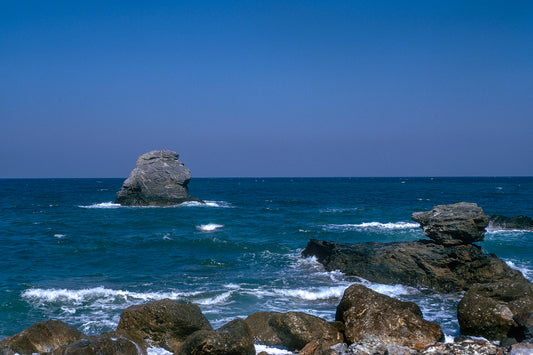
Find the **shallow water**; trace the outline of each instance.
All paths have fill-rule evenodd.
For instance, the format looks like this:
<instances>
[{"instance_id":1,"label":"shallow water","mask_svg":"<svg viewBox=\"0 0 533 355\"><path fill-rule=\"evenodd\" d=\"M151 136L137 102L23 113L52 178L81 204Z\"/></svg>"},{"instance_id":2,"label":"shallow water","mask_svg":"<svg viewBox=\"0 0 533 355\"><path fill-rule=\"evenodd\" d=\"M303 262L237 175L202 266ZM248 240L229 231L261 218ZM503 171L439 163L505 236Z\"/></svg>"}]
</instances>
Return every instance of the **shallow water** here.
<instances>
[{"instance_id":1,"label":"shallow water","mask_svg":"<svg viewBox=\"0 0 533 355\"><path fill-rule=\"evenodd\" d=\"M459 335L455 309L461 294L443 295L400 285L380 285L346 276L339 272L327 272L312 258L302 258L300 254L310 238L343 242L404 241L425 238L417 224L410 220L411 212L431 209L434 205L466 201L478 203L489 214L533 216L533 178L380 178L284 179L193 179L189 186L191 195L207 200L207 204L189 203L171 207L121 207L112 203L123 179L0 179L0 242L4 251L0 263L0 339L14 334L38 321L61 319L88 334L95 334L116 328L122 309L132 305L165 298L197 303L215 328L237 317L244 317L258 311L304 311L333 321L336 307L346 287L355 282L361 282L378 291L401 299L414 301L421 307L426 318L439 323L447 335ZM480 245L488 252L495 253L533 280L533 233L520 231L490 231Z\"/></svg>"}]
</instances>

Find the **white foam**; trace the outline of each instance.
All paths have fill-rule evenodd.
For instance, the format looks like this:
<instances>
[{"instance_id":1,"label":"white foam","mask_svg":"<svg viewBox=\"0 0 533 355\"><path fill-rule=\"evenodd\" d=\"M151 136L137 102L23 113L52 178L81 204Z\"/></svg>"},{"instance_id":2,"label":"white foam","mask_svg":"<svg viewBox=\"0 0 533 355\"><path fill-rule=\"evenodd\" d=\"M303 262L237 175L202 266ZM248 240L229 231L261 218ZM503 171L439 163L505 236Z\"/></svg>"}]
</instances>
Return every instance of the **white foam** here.
<instances>
[{"instance_id":1,"label":"white foam","mask_svg":"<svg viewBox=\"0 0 533 355\"><path fill-rule=\"evenodd\" d=\"M210 224L205 224L197 226L195 227L199 230L206 232L214 231L217 229L224 227L224 225L212 223L208 223Z\"/></svg>"},{"instance_id":2,"label":"white foam","mask_svg":"<svg viewBox=\"0 0 533 355\"><path fill-rule=\"evenodd\" d=\"M226 304L231 297L234 291L233 290L231 291L225 292L221 294L214 297L204 298L205 299L196 300L195 303L202 305L203 305Z\"/></svg>"},{"instance_id":3,"label":"white foam","mask_svg":"<svg viewBox=\"0 0 533 355\"><path fill-rule=\"evenodd\" d=\"M297 298L304 300L310 301L315 300L340 299L342 296L347 286L343 285L343 286L324 287L304 289L300 289L274 290L275 293L283 295L288 297Z\"/></svg>"},{"instance_id":4,"label":"white foam","mask_svg":"<svg viewBox=\"0 0 533 355\"><path fill-rule=\"evenodd\" d=\"M172 355L173 353L163 348L159 347L155 347L151 346L153 347L149 347L145 350L147 350L147 355Z\"/></svg>"},{"instance_id":5,"label":"white foam","mask_svg":"<svg viewBox=\"0 0 533 355\"><path fill-rule=\"evenodd\" d=\"M528 267L516 265L515 262L509 260L505 260L506 264L513 269L520 271L525 277L531 281L533 280L533 270L529 269Z\"/></svg>"},{"instance_id":6,"label":"white foam","mask_svg":"<svg viewBox=\"0 0 533 355\"><path fill-rule=\"evenodd\" d=\"M54 237L60 239L65 237L67 235L63 234L54 234Z\"/></svg>"},{"instance_id":7,"label":"white foam","mask_svg":"<svg viewBox=\"0 0 533 355\"><path fill-rule=\"evenodd\" d=\"M207 200L203 203L196 201L189 201L182 203L177 206L186 207L205 207L224 208L230 208L234 207L229 203L224 201L207 201Z\"/></svg>"},{"instance_id":8,"label":"white foam","mask_svg":"<svg viewBox=\"0 0 533 355\"><path fill-rule=\"evenodd\" d=\"M403 222L391 222L387 223L375 222L364 222L366 223L354 224L329 224L324 226L324 229L329 230L339 230L343 231L358 230L401 230L414 229L419 228L420 225L417 223Z\"/></svg>"},{"instance_id":9,"label":"white foam","mask_svg":"<svg viewBox=\"0 0 533 355\"><path fill-rule=\"evenodd\" d=\"M110 201L108 202L98 203L90 205L85 206L83 205L77 206L81 208L92 209L107 209L118 208L123 207L119 204L116 204Z\"/></svg>"},{"instance_id":10,"label":"white foam","mask_svg":"<svg viewBox=\"0 0 533 355\"><path fill-rule=\"evenodd\" d=\"M264 351L265 352L270 355L293 355L294 353L287 350L280 349L278 348L270 347L263 345L254 344L256 352L256 354L258 354Z\"/></svg>"},{"instance_id":11,"label":"white foam","mask_svg":"<svg viewBox=\"0 0 533 355\"><path fill-rule=\"evenodd\" d=\"M377 283L373 283L365 279L361 279L361 284L379 293L386 295L390 297L397 298L404 295L413 295L421 293L418 289L400 284L392 285L381 284Z\"/></svg>"}]
</instances>

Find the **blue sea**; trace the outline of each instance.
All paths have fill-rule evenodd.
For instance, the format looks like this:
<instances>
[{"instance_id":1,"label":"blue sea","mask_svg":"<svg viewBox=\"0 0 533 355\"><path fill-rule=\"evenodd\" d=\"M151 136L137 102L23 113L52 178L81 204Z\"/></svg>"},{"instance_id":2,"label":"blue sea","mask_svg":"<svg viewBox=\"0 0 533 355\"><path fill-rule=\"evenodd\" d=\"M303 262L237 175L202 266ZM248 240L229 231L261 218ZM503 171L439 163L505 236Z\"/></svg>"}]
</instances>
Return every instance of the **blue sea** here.
<instances>
[{"instance_id":1,"label":"blue sea","mask_svg":"<svg viewBox=\"0 0 533 355\"><path fill-rule=\"evenodd\" d=\"M11 336L37 322L58 318L90 335L112 330L117 326L122 310L129 306L166 298L197 304L215 328L237 317L244 317L259 311L303 311L333 321L336 307L346 287L353 283L362 283L387 295L416 302L421 308L426 319L439 323L448 337L459 335L456 308L461 294L437 294L431 291L398 285L380 285L336 272L326 272L314 258L302 258L301 252L311 238L344 242L382 242L407 241L425 238L420 228L409 218L413 212L428 210L435 205L465 201L478 203L487 214L533 216L533 177L486 178L194 178L189 185L190 195L206 200L206 205L192 202L170 207L121 207L112 202L124 179L1 179L0 185L0 339ZM494 253L533 280L533 232L490 230L479 244L488 253Z\"/></svg>"}]
</instances>

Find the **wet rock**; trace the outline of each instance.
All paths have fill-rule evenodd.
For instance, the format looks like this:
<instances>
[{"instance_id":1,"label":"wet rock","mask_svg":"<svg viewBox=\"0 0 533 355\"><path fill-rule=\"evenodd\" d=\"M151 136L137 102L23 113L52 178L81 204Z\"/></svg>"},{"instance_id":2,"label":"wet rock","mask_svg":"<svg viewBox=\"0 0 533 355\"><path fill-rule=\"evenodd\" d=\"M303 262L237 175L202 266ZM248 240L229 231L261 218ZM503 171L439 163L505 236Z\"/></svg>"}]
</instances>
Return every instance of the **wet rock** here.
<instances>
[{"instance_id":1,"label":"wet rock","mask_svg":"<svg viewBox=\"0 0 533 355\"><path fill-rule=\"evenodd\" d=\"M28 354L50 352L64 345L85 337L85 335L77 329L62 322L57 320L50 320L45 322L37 323L17 334L9 338L3 339L0 343L0 354L8 355L12 355L17 353L21 355Z\"/></svg>"},{"instance_id":2,"label":"wet rock","mask_svg":"<svg viewBox=\"0 0 533 355\"><path fill-rule=\"evenodd\" d=\"M484 239L484 235L489 222L489 217L484 214L482 209L473 203L462 202L457 204L436 206L430 211L412 213L412 219L420 224L423 230L424 234L439 244L447 246L470 244Z\"/></svg>"},{"instance_id":3,"label":"wet rock","mask_svg":"<svg viewBox=\"0 0 533 355\"><path fill-rule=\"evenodd\" d=\"M340 303L337 308L336 320L344 322L346 328L345 337L349 343L356 343L369 336L378 339L387 345L395 344L418 350L443 339L443 334L438 324L424 320L420 310L417 305L411 302L403 302L387 296L380 294L361 285L356 284L347 288Z\"/></svg>"},{"instance_id":4,"label":"wet rock","mask_svg":"<svg viewBox=\"0 0 533 355\"><path fill-rule=\"evenodd\" d=\"M340 344L331 348L335 351L334 354L339 355L412 355L417 354L417 351L406 347L395 344L386 344L379 339L373 336L366 336L356 343L354 343L349 346L346 344Z\"/></svg>"},{"instance_id":5,"label":"wet rock","mask_svg":"<svg viewBox=\"0 0 533 355\"><path fill-rule=\"evenodd\" d=\"M97 336L92 336L81 339L55 350L50 355L92 355L111 354L134 355L143 355L147 354L144 340L134 335L121 331L104 333Z\"/></svg>"},{"instance_id":6,"label":"wet rock","mask_svg":"<svg viewBox=\"0 0 533 355\"><path fill-rule=\"evenodd\" d=\"M174 205L189 201L202 201L189 195L187 186L191 179L191 171L179 160L179 154L168 150L162 150L160 151L151 151L139 157L135 168L124 182L117 194L115 203L127 206L161 206Z\"/></svg>"},{"instance_id":7,"label":"wet rock","mask_svg":"<svg viewBox=\"0 0 533 355\"><path fill-rule=\"evenodd\" d=\"M118 325L117 330L123 330L129 333L137 333L142 339L150 339L153 345L162 347L168 350L170 350L182 342L190 335L199 330L212 330L210 323L205 317L198 306L190 304L178 303L169 299L165 299L142 305L138 305L129 307L123 311Z\"/></svg>"},{"instance_id":8,"label":"wet rock","mask_svg":"<svg viewBox=\"0 0 533 355\"><path fill-rule=\"evenodd\" d=\"M410 242L380 243L375 242L361 243L341 243L311 239L302 253L303 256L314 256L328 271L339 270L348 275L358 276L374 282L389 284L400 284L416 287L426 287L447 293L466 290L475 283L488 283L506 280L522 282L526 280L520 272L511 268L503 261L492 254L485 254L480 247L472 244L447 247L425 240Z\"/></svg>"},{"instance_id":9,"label":"wet rock","mask_svg":"<svg viewBox=\"0 0 533 355\"><path fill-rule=\"evenodd\" d=\"M501 340L507 337L519 338L518 342L527 336L527 326L521 325L515 321L515 319L528 324L529 314L533 312L533 284L525 281L523 282L502 282L487 284L477 284L467 291L458 305L458 317L461 333L464 335L479 336L491 340Z\"/></svg>"},{"instance_id":10,"label":"wet rock","mask_svg":"<svg viewBox=\"0 0 533 355\"><path fill-rule=\"evenodd\" d=\"M508 217L500 215L492 215L489 223L488 230L524 230L533 231L533 219L527 216L522 215L513 217Z\"/></svg>"},{"instance_id":11,"label":"wet rock","mask_svg":"<svg viewBox=\"0 0 533 355\"><path fill-rule=\"evenodd\" d=\"M236 319L216 330L201 330L196 332L191 335L181 344L174 349L174 354L179 355L235 355L256 355L253 338L250 329L244 320L240 319Z\"/></svg>"},{"instance_id":12,"label":"wet rock","mask_svg":"<svg viewBox=\"0 0 533 355\"><path fill-rule=\"evenodd\" d=\"M300 312L289 312L285 313L279 313L272 316L269 322L270 326L280 339L283 346L290 350L301 350L310 342L317 340L324 346L330 346L344 341L344 337L335 325L329 323L323 319L315 316Z\"/></svg>"},{"instance_id":13,"label":"wet rock","mask_svg":"<svg viewBox=\"0 0 533 355\"><path fill-rule=\"evenodd\" d=\"M522 342L524 340L529 339L533 339L533 312L524 312L514 315L513 319L517 325L516 329L513 329L509 335L516 339L518 342Z\"/></svg>"},{"instance_id":14,"label":"wet rock","mask_svg":"<svg viewBox=\"0 0 533 355\"><path fill-rule=\"evenodd\" d=\"M433 355L454 354L477 355L502 355L502 349L496 345L484 340L479 340L469 339L458 342L450 343L440 343L429 346L418 353L420 355Z\"/></svg>"},{"instance_id":15,"label":"wet rock","mask_svg":"<svg viewBox=\"0 0 533 355\"><path fill-rule=\"evenodd\" d=\"M270 326L269 323L270 319L279 312L257 312L247 317L245 321L248 325L252 333L255 343L258 344L270 346L282 346L282 341Z\"/></svg>"}]
</instances>

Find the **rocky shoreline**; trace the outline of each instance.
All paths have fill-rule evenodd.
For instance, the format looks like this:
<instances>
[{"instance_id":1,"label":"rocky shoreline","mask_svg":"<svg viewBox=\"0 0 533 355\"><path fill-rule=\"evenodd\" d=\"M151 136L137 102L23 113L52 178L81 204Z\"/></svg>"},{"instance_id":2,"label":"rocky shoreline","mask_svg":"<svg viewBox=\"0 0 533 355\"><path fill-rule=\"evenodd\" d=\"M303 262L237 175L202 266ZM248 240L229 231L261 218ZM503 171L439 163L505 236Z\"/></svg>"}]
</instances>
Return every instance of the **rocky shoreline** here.
<instances>
[{"instance_id":1,"label":"rocky shoreline","mask_svg":"<svg viewBox=\"0 0 533 355\"><path fill-rule=\"evenodd\" d=\"M458 306L458 319L462 336L444 344L443 334L439 325L424 319L419 307L414 303L401 301L378 293L359 284L349 285L337 307L334 323L302 312L257 312L244 319L238 318L217 329L213 328L198 306L166 299L124 309L116 330L95 336L87 336L75 328L54 320L35 324L22 332L0 342L0 354L44 354L55 355L78 354L146 354L153 345L179 355L194 354L220 354L248 355L257 354L254 344L283 348L302 355L396 354L533 354L533 285L520 273L492 254L485 254L481 248L471 243L482 240L489 219L476 204L460 203L453 205L437 206L431 211L414 213L412 219L419 223L430 240L394 243L341 243L311 240L303 252L302 256L314 256L328 270L338 270L376 282L429 288L439 292L464 291L464 295Z\"/></svg>"}]
</instances>

